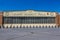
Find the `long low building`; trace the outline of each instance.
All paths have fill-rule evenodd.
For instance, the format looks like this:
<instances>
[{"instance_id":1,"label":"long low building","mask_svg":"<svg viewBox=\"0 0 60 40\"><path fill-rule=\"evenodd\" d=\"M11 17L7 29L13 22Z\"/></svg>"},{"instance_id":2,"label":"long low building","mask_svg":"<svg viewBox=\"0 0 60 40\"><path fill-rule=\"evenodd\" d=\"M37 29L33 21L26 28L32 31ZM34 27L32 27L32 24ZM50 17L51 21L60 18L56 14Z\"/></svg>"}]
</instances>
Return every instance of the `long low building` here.
<instances>
[{"instance_id":1,"label":"long low building","mask_svg":"<svg viewBox=\"0 0 60 40\"><path fill-rule=\"evenodd\" d=\"M16 26L14 27L19 26L23 26L21 27L26 26L24 27L29 26L60 26L60 17L59 13L55 12L51 12L39 11L29 10L25 10L27 11L10 11L0 12L0 26L6 26L4 27L9 26L7 27L13 26L11 27Z\"/></svg>"}]
</instances>

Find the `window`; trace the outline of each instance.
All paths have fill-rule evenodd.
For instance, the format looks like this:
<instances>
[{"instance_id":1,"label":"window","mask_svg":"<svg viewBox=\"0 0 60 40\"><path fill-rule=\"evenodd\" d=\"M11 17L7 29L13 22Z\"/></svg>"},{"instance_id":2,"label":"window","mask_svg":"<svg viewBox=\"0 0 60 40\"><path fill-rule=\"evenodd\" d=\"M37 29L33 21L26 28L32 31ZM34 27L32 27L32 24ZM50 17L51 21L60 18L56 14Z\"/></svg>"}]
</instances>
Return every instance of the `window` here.
<instances>
[{"instance_id":1,"label":"window","mask_svg":"<svg viewBox=\"0 0 60 40\"><path fill-rule=\"evenodd\" d=\"M33 24L38 23L55 23L55 17L4 17L4 23L16 24L19 23L35 23Z\"/></svg>"}]
</instances>

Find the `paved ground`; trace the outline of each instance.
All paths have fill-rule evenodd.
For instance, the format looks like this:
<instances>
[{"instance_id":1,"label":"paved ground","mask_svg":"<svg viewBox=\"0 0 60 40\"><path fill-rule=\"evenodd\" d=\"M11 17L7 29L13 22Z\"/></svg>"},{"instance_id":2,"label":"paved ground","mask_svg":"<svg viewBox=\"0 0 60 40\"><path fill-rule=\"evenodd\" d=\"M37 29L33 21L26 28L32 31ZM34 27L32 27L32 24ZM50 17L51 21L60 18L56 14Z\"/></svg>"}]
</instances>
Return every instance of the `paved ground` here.
<instances>
[{"instance_id":1,"label":"paved ground","mask_svg":"<svg viewBox=\"0 0 60 40\"><path fill-rule=\"evenodd\" d=\"M5 29L7 28L3 29L4 28L0 29L0 40L60 40L60 28L13 28L9 29L11 28Z\"/></svg>"}]
</instances>

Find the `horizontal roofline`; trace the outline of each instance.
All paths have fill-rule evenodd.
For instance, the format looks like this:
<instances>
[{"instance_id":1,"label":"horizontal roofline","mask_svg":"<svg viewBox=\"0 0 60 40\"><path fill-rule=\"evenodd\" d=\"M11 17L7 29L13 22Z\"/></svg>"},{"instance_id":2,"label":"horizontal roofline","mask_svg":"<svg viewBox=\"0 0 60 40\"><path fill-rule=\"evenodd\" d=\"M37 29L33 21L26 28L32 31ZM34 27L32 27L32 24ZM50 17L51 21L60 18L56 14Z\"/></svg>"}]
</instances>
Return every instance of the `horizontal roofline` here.
<instances>
[{"instance_id":1,"label":"horizontal roofline","mask_svg":"<svg viewBox=\"0 0 60 40\"><path fill-rule=\"evenodd\" d=\"M4 10L6 11L0 11L1 12L8 12L19 11L29 11L27 10L6 10L8 11ZM46 12L55 12L57 11L52 11L42 10L33 10L31 11L35 11ZM29 10L31 10L30 8ZM59 12L57 12L57 13L58 13Z\"/></svg>"}]
</instances>

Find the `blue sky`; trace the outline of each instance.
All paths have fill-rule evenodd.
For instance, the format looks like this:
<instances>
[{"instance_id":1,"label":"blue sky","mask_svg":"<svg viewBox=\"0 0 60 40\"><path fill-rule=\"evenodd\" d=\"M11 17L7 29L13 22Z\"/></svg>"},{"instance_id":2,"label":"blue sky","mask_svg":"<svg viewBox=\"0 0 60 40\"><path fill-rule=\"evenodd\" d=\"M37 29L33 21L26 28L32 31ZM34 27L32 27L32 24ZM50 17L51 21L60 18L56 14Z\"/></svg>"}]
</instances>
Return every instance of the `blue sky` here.
<instances>
[{"instance_id":1,"label":"blue sky","mask_svg":"<svg viewBox=\"0 0 60 40\"><path fill-rule=\"evenodd\" d=\"M15 10L38 10L51 11L60 12L60 0L0 0L0 11L4 11Z\"/></svg>"}]
</instances>

